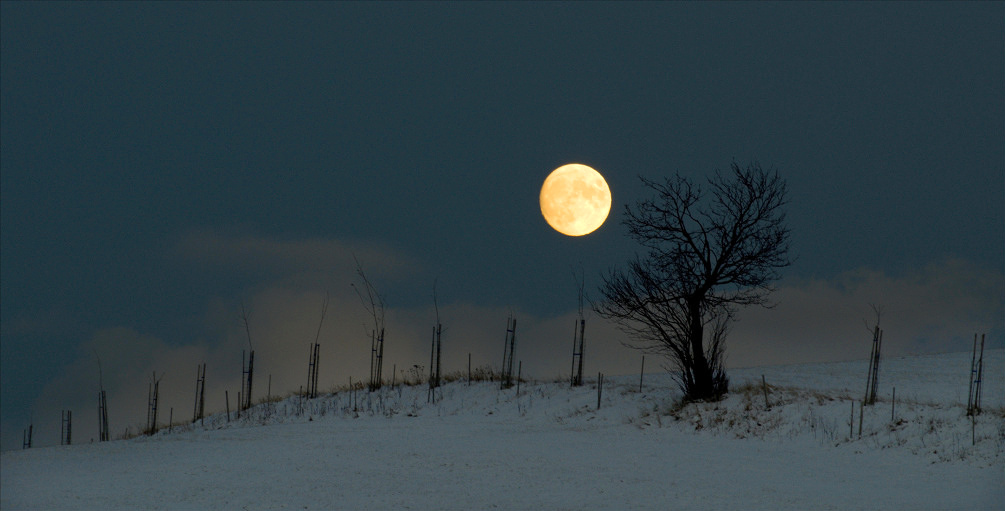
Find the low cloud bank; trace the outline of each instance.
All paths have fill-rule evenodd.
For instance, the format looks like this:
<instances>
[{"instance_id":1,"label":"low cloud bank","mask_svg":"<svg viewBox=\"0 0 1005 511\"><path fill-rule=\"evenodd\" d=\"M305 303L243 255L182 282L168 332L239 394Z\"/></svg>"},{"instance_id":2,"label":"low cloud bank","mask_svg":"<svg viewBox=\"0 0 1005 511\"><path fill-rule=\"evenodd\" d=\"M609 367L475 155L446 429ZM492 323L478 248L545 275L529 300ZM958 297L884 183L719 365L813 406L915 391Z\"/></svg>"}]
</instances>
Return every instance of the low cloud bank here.
<instances>
[{"instance_id":1,"label":"low cloud bank","mask_svg":"<svg viewBox=\"0 0 1005 511\"><path fill-rule=\"evenodd\" d=\"M322 241L280 242L250 238L224 238L198 232L178 243L179 253L203 265L233 264L247 268L272 268L240 298L212 300L206 306L206 338L184 345L173 345L127 325L99 330L80 346L77 360L58 378L45 385L33 407L36 445L52 445L59 440L59 410L72 409L76 444L97 438L98 356L108 400L112 437L140 428L145 423L148 384L154 371L161 378L159 416L166 423L172 408L175 421L192 420L198 364L207 363L206 411L224 411L226 391L233 411L241 385L241 350L255 349L254 399L291 393L307 382L310 343L320 340L319 391L369 378L371 319L350 284L356 271L351 253L366 254L364 262L377 277L376 286L406 277L409 259L369 248ZM726 345L728 367L862 359L869 355L871 336L865 322L875 322L871 304L883 306L884 353L889 356L969 350L975 333L988 333L988 347L1005 347L1005 278L1000 271L988 271L957 260L894 276L867 270L850 271L831 279L783 283L773 296L776 308L742 310ZM483 306L462 300L441 300L443 372L466 372L469 353L473 367L501 365L507 317L511 314L517 319L516 361L523 361L523 375L541 379L569 378L576 311L544 318L526 310ZM436 314L431 302L427 307L388 307L386 314L384 378L428 373L431 340ZM642 354L621 344L627 338L611 324L588 312L585 355L585 375L638 373ZM249 312L250 346L240 312L242 300ZM319 333L318 326L325 293L330 293L328 312ZM660 360L647 356L647 372L660 371Z\"/></svg>"},{"instance_id":2,"label":"low cloud bank","mask_svg":"<svg viewBox=\"0 0 1005 511\"><path fill-rule=\"evenodd\" d=\"M130 328L118 327L100 331L80 347L78 359L60 377L46 385L35 405L36 439L59 439L58 421L48 420L64 409L74 410L75 442L86 442L97 436L98 355L101 359L103 384L107 390L112 437L140 429L145 423L148 385L155 370L160 382L159 422L166 423L172 408L175 421L193 419L197 365L207 363L206 411L224 411L226 390L233 411L241 385L241 351L250 351L239 308L215 306L209 314L222 325L218 341L176 347ZM318 335L318 325L325 291L277 287L261 290L248 303L251 338L255 353L254 401L267 395L288 395L307 383L310 344L317 338L320 342L319 391L328 391L351 382L366 381L369 376L371 320L352 291L331 296L327 315ZM507 317L512 313L517 320L516 362L522 362L523 376L546 379L568 378L570 371L575 312L545 319L523 311L456 303L442 305L439 312L442 325L442 372L466 372L470 353L472 367L490 366L497 371L501 364ZM428 375L431 341L436 312L429 308L387 309L383 374L386 380ZM613 374L637 371L641 355L621 345L621 334L608 324L592 317L586 328L585 372Z\"/></svg>"},{"instance_id":3,"label":"low cloud bank","mask_svg":"<svg viewBox=\"0 0 1005 511\"><path fill-rule=\"evenodd\" d=\"M772 297L777 305L771 309L748 309L741 312L732 332L728 349L729 364L734 367L869 358L872 336L868 326L876 321L872 305L882 307L883 352L887 356L894 356L971 350L974 333L987 334L987 347L1005 347L1005 276L1002 272L983 269L961 261L948 261L895 277L865 269L847 272L829 280L814 280L782 285Z\"/></svg>"}]
</instances>

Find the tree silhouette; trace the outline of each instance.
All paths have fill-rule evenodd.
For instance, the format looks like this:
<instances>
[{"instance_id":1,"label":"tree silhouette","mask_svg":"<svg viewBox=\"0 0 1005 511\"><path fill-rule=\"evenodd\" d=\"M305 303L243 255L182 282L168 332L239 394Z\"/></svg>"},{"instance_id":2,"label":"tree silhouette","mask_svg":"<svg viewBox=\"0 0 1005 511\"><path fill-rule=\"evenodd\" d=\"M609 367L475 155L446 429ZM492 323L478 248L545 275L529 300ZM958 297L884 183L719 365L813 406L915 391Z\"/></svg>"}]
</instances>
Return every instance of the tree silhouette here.
<instances>
[{"instance_id":1,"label":"tree silhouette","mask_svg":"<svg viewBox=\"0 0 1005 511\"><path fill-rule=\"evenodd\" d=\"M724 368L724 344L729 325L738 306L758 305L769 306L766 299L781 268L788 266L789 231L785 224L786 186L775 170L766 171L756 162L742 169L734 162L729 172L716 171L704 186L678 174L661 183L641 178L645 186L655 192L655 197L625 207L628 235L648 250L646 257L636 256L624 270L612 269L604 276L600 291L603 299L592 304L599 315L615 322L629 337L628 346L665 355L672 361L670 369L687 400L719 399L727 390L728 382Z\"/></svg>"}]
</instances>

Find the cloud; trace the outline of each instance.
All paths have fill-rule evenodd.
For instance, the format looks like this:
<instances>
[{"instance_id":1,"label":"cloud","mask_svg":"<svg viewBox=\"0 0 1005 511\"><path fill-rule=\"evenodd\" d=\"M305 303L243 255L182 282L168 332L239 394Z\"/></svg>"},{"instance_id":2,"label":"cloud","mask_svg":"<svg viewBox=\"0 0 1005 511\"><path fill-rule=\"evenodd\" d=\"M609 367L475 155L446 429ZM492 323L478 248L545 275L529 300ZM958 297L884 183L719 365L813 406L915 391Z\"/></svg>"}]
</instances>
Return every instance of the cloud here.
<instances>
[{"instance_id":1,"label":"cloud","mask_svg":"<svg viewBox=\"0 0 1005 511\"><path fill-rule=\"evenodd\" d=\"M772 297L778 304L774 309L749 309L741 312L731 334L728 354L730 366L739 366L858 359L868 358L871 335L866 324L876 322L871 305L882 306L881 327L884 331L883 350L887 356L970 350L974 333L986 333L992 346L1005 346L1005 275L1000 271L988 270L955 259L895 276L868 269L846 272L832 279L807 281L782 285Z\"/></svg>"},{"instance_id":2,"label":"cloud","mask_svg":"<svg viewBox=\"0 0 1005 511\"><path fill-rule=\"evenodd\" d=\"M226 408L225 391L232 410L236 407L237 393L241 388L241 352L250 348L239 305L214 303L207 314L217 330L215 341L176 346L130 328L120 327L101 330L79 348L77 360L59 377L45 386L35 404L36 430L37 445L52 444L59 436L58 411L73 409L77 443L97 437L98 354L102 363L104 387L107 391L112 437L117 437L130 427L134 432L145 423L148 386L154 371L160 379L159 421L165 424L172 408L175 421L192 419L197 364L207 363L206 411L220 412ZM256 401L270 391L274 395L287 395L306 383L310 344L317 338L320 344L319 389L325 392L353 381L364 381L369 377L371 320L353 289L345 288L332 293L324 322L318 330L325 289L282 280L256 292L246 302L251 343L255 351L255 380L253 397ZM569 376L575 313L543 318L528 312L459 302L441 305L443 372L466 372L469 353L474 367L490 366L497 370L501 363L507 316L511 313L518 319L516 360L523 363L523 376L549 379ZM386 309L384 378L399 380L417 365L423 375L429 368L430 344L436 313L431 304L425 307ZM617 374L637 371L640 356L620 344L620 334L612 326L592 317L587 323L585 373Z\"/></svg>"},{"instance_id":3,"label":"cloud","mask_svg":"<svg viewBox=\"0 0 1005 511\"><path fill-rule=\"evenodd\" d=\"M212 230L194 230L184 234L175 242L174 251L181 258L201 265L243 271L265 271L273 275L288 275L304 273L324 273L336 270L354 271L356 266L354 256L363 264L366 271L382 276L400 275L415 268L417 263L393 248L383 244L359 241L355 242L320 238L283 240L250 234L244 235L224 235Z\"/></svg>"},{"instance_id":4,"label":"cloud","mask_svg":"<svg viewBox=\"0 0 1005 511\"><path fill-rule=\"evenodd\" d=\"M74 437L78 443L97 436L97 398L99 390L99 358L101 383L106 391L109 404L109 417L113 437L123 433L126 426L141 424L145 420L147 384L156 370L158 377L164 376L166 386L183 381L181 372L184 367L186 375L191 361L206 359L209 349L202 345L171 346L158 339L124 327L102 329L78 347L78 357L56 378L44 386L33 407L36 445L46 445L59 438L59 423L54 420L62 409L74 412Z\"/></svg>"},{"instance_id":5,"label":"cloud","mask_svg":"<svg viewBox=\"0 0 1005 511\"><path fill-rule=\"evenodd\" d=\"M253 237L231 238L203 234L190 236L178 246L182 252L207 264L224 264L230 257L252 266L281 266L245 293L243 299L215 299L206 304L207 335L202 340L182 345L171 344L133 328L119 327L100 330L78 349L78 357L61 376L44 387L34 405L37 438L58 441L60 409L73 409L78 442L97 436L97 353L101 358L113 437L144 424L148 383L154 370L161 379L161 417L165 422L172 407L175 420L192 419L197 364L207 363L206 410L224 411L225 391L234 410L241 385L241 352L255 348L255 400L265 395L271 382L271 394L287 395L306 383L310 344L317 338L321 344L318 387L324 392L352 381L365 381L369 375L371 318L349 282L354 280L351 252L364 255L379 278L371 278L379 291L395 279L415 278L403 270L411 265L406 258L366 252L358 247L333 241L272 241ZM883 305L884 353L889 356L969 349L974 332L988 332L990 346L1004 346L1005 278L1000 271L989 271L956 260L893 276L867 269L844 273L834 278L784 283L773 296L777 308L741 310L727 345L728 367L867 358L871 338L865 323L875 321L869 304ZM517 318L516 360L523 362L523 375L541 379L567 378L570 374L575 310L546 317L527 310L482 305L465 300L445 301L441 299L439 315L443 327L443 372L466 371L469 353L473 366L501 367L507 315ZM391 306L386 309L384 376L398 380L417 365L424 375L429 366L430 344L436 313L431 302L421 306ZM611 324L588 312L585 354L585 374L636 374L642 354L622 345L626 337ZM327 292L331 301L319 333L321 306ZM241 301L249 314L250 345L242 318ZM658 372L661 361L647 356L646 367ZM334 286L331 274L343 272L341 280Z\"/></svg>"}]
</instances>

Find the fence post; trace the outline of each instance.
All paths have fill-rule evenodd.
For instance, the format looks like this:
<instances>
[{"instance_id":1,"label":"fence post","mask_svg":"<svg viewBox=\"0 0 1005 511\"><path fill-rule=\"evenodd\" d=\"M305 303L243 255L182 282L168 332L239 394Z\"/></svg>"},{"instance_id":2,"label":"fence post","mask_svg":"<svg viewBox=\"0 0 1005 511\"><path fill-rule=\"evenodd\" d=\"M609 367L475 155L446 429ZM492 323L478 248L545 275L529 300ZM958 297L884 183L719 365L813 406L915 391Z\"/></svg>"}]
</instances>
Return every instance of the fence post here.
<instances>
[{"instance_id":1,"label":"fence post","mask_svg":"<svg viewBox=\"0 0 1005 511\"><path fill-rule=\"evenodd\" d=\"M849 434L849 439L851 439L854 435L854 400L851 400L851 408L849 426L850 429Z\"/></svg>"},{"instance_id":2,"label":"fence post","mask_svg":"<svg viewBox=\"0 0 1005 511\"><path fill-rule=\"evenodd\" d=\"M597 410L599 410L601 406L601 402L603 383L603 374L598 371L598 385L597 387L598 391L597 406Z\"/></svg>"},{"instance_id":3,"label":"fence post","mask_svg":"<svg viewBox=\"0 0 1005 511\"><path fill-rule=\"evenodd\" d=\"M768 398L768 392L765 377L762 373L762 385L764 396L766 409L770 410L770 406Z\"/></svg>"},{"instance_id":4,"label":"fence post","mask_svg":"<svg viewBox=\"0 0 1005 511\"><path fill-rule=\"evenodd\" d=\"M895 415L896 393L896 389L894 385L892 392L891 413L891 421L892 423L895 419Z\"/></svg>"},{"instance_id":5,"label":"fence post","mask_svg":"<svg viewBox=\"0 0 1005 511\"><path fill-rule=\"evenodd\" d=\"M642 359L640 374L640 380L639 391L641 394L643 390L644 368L645 358L643 354Z\"/></svg>"},{"instance_id":6,"label":"fence post","mask_svg":"<svg viewBox=\"0 0 1005 511\"><path fill-rule=\"evenodd\" d=\"M861 438L862 432L863 423L864 411L864 406L865 402L863 401L860 406L860 419L859 424L858 437Z\"/></svg>"},{"instance_id":7,"label":"fence post","mask_svg":"<svg viewBox=\"0 0 1005 511\"><path fill-rule=\"evenodd\" d=\"M522 361L518 361L518 370L517 383L516 396L519 397L520 393L520 389L522 370Z\"/></svg>"},{"instance_id":8,"label":"fence post","mask_svg":"<svg viewBox=\"0 0 1005 511\"><path fill-rule=\"evenodd\" d=\"M972 446L975 446L976 441L975 430L975 423L976 417L975 415L971 415L972 429Z\"/></svg>"}]
</instances>

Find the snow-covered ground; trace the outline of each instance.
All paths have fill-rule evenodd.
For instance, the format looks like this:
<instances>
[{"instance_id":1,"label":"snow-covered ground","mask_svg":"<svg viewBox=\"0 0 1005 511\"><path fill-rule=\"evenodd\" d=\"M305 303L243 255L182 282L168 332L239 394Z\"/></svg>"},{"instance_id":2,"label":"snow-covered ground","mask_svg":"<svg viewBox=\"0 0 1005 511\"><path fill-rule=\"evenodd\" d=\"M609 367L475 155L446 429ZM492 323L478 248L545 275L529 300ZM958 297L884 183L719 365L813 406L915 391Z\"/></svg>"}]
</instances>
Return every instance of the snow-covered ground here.
<instances>
[{"instance_id":1,"label":"snow-covered ground","mask_svg":"<svg viewBox=\"0 0 1005 511\"><path fill-rule=\"evenodd\" d=\"M965 414L969 353L885 360L880 374L880 403L866 408L859 436L859 405L850 426L851 404L865 393L866 361L732 370L731 396L720 402L679 406L669 378L649 374L640 393L638 375L606 378L599 411L595 378L572 390L567 383L529 382L505 391L492 382L453 382L439 389L436 404L429 404L425 387L408 387L327 395L301 404L297 397L257 407L239 419L218 414L206 419L204 426L187 426L132 440L6 452L0 458L0 507L5 510L32 509L564 509L1005 509L1005 349L985 353L984 412L973 424ZM764 402L761 374L769 383L769 409ZM893 386L898 390L895 411L890 400Z\"/></svg>"}]
</instances>

